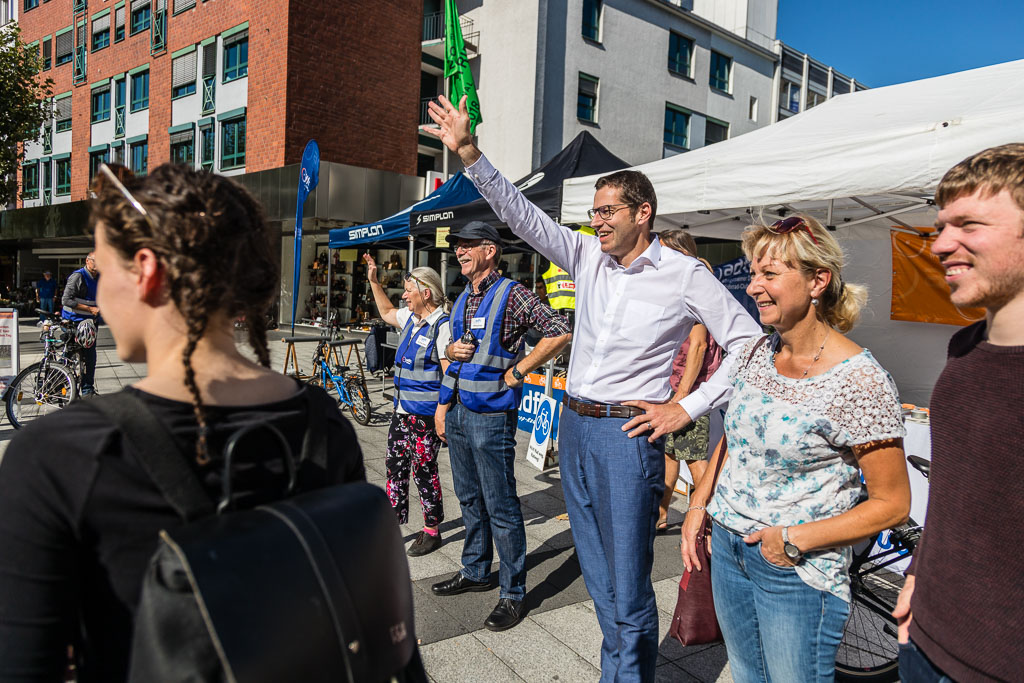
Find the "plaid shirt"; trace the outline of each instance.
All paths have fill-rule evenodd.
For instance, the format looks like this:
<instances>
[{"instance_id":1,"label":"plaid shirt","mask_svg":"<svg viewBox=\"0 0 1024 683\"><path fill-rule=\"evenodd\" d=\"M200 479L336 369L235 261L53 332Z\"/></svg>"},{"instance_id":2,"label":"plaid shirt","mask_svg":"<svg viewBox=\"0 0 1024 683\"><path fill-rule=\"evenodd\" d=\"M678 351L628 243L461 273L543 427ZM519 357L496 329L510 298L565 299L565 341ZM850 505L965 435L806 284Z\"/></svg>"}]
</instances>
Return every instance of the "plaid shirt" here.
<instances>
[{"instance_id":1,"label":"plaid shirt","mask_svg":"<svg viewBox=\"0 0 1024 683\"><path fill-rule=\"evenodd\" d=\"M517 353L522 345L522 340L529 328L533 328L545 338L558 337L572 332L567 319L540 301L538 296L520 283L516 282L511 287L505 311L503 312L500 341L503 347L510 352ZM500 276L497 271L492 271L480 282L479 291L474 291L471 284L467 286L468 295L464 315L463 330L470 329L471 319L477 311L487 289L499 280Z\"/></svg>"}]
</instances>

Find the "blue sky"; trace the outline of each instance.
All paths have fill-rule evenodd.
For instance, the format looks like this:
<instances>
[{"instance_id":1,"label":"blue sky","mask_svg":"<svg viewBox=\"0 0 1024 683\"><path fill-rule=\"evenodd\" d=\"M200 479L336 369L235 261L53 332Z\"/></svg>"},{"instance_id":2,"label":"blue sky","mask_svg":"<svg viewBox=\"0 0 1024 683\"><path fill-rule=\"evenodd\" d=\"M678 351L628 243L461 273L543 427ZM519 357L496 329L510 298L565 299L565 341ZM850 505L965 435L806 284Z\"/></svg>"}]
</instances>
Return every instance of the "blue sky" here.
<instances>
[{"instance_id":1,"label":"blue sky","mask_svg":"<svg viewBox=\"0 0 1024 683\"><path fill-rule=\"evenodd\" d=\"M779 0L777 35L783 42L873 88L1024 58L1024 0L828 0Z\"/></svg>"}]
</instances>

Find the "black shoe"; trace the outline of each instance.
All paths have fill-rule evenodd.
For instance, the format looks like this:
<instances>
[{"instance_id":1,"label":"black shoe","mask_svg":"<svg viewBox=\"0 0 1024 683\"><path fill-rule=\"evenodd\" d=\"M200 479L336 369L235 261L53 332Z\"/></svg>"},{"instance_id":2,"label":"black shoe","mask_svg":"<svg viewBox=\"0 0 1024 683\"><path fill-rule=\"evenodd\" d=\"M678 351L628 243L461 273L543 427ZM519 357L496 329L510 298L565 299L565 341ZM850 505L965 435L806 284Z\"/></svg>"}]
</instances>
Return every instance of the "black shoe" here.
<instances>
[{"instance_id":1,"label":"black shoe","mask_svg":"<svg viewBox=\"0 0 1024 683\"><path fill-rule=\"evenodd\" d=\"M512 628L522 621L525 615L525 611L523 607L523 601L506 598L502 598L486 620L484 624L486 628L492 631L503 631Z\"/></svg>"},{"instance_id":2,"label":"black shoe","mask_svg":"<svg viewBox=\"0 0 1024 683\"><path fill-rule=\"evenodd\" d=\"M461 594L467 592L483 592L491 589L490 581L481 582L473 581L466 578L461 572L457 572L451 579L430 586L432 591L435 595L444 596L449 596Z\"/></svg>"},{"instance_id":3,"label":"black shoe","mask_svg":"<svg viewBox=\"0 0 1024 683\"><path fill-rule=\"evenodd\" d=\"M425 531L421 531L415 540L410 546L407 551L407 555L411 557L415 557L428 554L442 546L442 540L439 532L433 535L429 534Z\"/></svg>"}]
</instances>

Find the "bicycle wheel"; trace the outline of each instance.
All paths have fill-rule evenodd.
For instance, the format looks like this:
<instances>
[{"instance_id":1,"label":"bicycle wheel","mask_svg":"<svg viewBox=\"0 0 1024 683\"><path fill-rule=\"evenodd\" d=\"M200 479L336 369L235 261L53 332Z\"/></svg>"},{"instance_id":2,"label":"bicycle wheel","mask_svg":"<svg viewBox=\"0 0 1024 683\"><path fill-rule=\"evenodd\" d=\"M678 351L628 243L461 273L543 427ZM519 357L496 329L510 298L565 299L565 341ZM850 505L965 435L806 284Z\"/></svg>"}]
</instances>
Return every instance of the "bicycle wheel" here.
<instances>
[{"instance_id":1,"label":"bicycle wheel","mask_svg":"<svg viewBox=\"0 0 1024 683\"><path fill-rule=\"evenodd\" d=\"M836 677L837 681L886 682L898 680L898 646L896 620L890 615L906 579L902 574L866 564L858 570L851 573L851 612L837 653L836 666Z\"/></svg>"},{"instance_id":2,"label":"bicycle wheel","mask_svg":"<svg viewBox=\"0 0 1024 683\"><path fill-rule=\"evenodd\" d=\"M365 425L369 424L371 413L371 407L370 402L366 388L362 381L358 380L353 380L346 383L346 388L351 401L350 408L356 421L360 424Z\"/></svg>"},{"instance_id":3,"label":"bicycle wheel","mask_svg":"<svg viewBox=\"0 0 1024 683\"><path fill-rule=\"evenodd\" d=\"M41 363L34 363L18 374L8 387L5 396L6 415L14 428L18 429L34 419L62 408L78 396L78 385L71 371L61 364L51 362L47 366L45 373L41 371Z\"/></svg>"}]
</instances>

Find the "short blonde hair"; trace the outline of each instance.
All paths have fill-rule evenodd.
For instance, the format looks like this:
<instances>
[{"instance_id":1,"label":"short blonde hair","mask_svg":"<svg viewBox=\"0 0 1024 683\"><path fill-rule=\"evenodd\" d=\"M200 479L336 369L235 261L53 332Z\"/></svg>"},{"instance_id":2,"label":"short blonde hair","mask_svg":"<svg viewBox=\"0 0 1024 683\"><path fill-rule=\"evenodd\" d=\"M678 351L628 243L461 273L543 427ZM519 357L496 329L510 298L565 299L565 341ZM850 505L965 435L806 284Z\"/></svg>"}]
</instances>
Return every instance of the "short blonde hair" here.
<instances>
[{"instance_id":1,"label":"short blonde hair","mask_svg":"<svg viewBox=\"0 0 1024 683\"><path fill-rule=\"evenodd\" d=\"M742 246L745 256L753 263L767 254L809 275L820 269L827 269L832 275L829 285L820 297L817 309L820 318L845 333L854 327L867 300L868 288L858 284L843 283L841 273L844 262L843 250L833 236L815 218L798 213L805 226L784 234L775 233L770 225L763 223L751 225L745 229L742 238Z\"/></svg>"}]
</instances>

